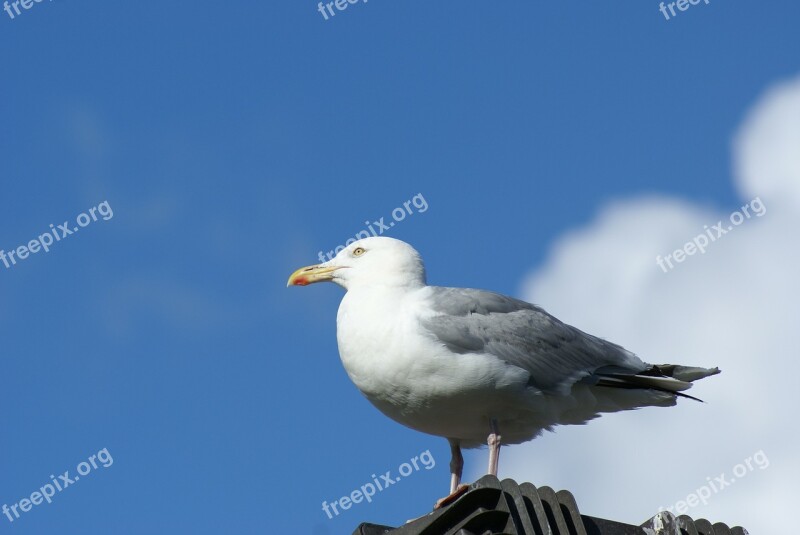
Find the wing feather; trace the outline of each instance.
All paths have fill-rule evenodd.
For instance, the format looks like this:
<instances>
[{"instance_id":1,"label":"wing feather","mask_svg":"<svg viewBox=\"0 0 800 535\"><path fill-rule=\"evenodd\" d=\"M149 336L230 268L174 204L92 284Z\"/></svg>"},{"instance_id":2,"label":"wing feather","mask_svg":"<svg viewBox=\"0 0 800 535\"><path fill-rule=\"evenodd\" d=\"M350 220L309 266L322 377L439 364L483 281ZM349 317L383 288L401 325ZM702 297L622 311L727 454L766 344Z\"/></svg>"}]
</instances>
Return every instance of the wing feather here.
<instances>
[{"instance_id":1,"label":"wing feather","mask_svg":"<svg viewBox=\"0 0 800 535\"><path fill-rule=\"evenodd\" d=\"M625 374L634 374L647 370L650 366L622 347L589 334L562 322L542 309L529 303L491 292L472 289L431 287L429 303L436 314L422 321L423 326L446 347L456 353L483 353L493 355L510 365L525 369L530 375L529 384L545 392L566 392L574 383L598 372Z\"/></svg>"}]
</instances>

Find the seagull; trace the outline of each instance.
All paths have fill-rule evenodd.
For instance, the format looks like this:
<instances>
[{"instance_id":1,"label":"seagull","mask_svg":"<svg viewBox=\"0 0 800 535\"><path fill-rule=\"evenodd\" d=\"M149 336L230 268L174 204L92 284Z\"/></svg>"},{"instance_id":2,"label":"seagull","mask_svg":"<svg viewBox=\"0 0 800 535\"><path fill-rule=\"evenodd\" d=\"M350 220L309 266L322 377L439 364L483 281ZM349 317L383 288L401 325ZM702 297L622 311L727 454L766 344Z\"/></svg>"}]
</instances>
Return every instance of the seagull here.
<instances>
[{"instance_id":1,"label":"seagull","mask_svg":"<svg viewBox=\"0 0 800 535\"><path fill-rule=\"evenodd\" d=\"M558 425L581 425L603 414L649 406L673 406L679 396L700 401L684 393L694 381L720 372L718 368L648 364L625 348L565 324L536 305L489 291L427 285L425 267L419 253L408 243L388 237L368 237L351 243L329 261L299 269L290 275L287 286L301 286L332 280L346 290L337 313L337 341L341 360L350 379L367 399L386 416L414 430L448 439L451 451L450 495L437 503L437 507L452 501L468 488L461 484L463 461L461 449L489 445L488 473L497 476L500 446L525 442Z\"/></svg>"}]
</instances>

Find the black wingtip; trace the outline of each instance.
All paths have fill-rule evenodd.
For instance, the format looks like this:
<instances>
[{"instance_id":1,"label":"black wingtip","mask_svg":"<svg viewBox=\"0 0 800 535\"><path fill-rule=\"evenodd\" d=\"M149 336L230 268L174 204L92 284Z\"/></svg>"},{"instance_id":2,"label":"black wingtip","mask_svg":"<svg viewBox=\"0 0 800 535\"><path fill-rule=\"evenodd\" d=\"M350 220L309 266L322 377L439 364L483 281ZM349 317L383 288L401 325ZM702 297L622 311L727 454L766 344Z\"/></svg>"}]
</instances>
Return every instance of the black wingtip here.
<instances>
[{"instance_id":1,"label":"black wingtip","mask_svg":"<svg viewBox=\"0 0 800 535\"><path fill-rule=\"evenodd\" d=\"M680 392L673 392L676 396L690 399L701 403L705 403L705 401L699 398Z\"/></svg>"}]
</instances>

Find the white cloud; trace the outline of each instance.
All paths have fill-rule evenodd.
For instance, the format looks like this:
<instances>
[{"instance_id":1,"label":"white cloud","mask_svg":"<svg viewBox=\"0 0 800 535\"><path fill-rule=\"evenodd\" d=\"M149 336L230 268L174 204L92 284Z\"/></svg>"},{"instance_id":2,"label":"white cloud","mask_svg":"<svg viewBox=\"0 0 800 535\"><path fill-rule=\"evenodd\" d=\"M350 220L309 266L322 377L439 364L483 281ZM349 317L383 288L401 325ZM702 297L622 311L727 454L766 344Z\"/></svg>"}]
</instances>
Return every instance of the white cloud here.
<instances>
[{"instance_id":1,"label":"white cloud","mask_svg":"<svg viewBox=\"0 0 800 535\"><path fill-rule=\"evenodd\" d=\"M723 472L730 474L735 466L762 449L770 462L768 469L757 469L687 514L746 527L753 533L779 533L793 507L790 496L796 496L795 480L800 474L798 416L797 360L800 347L800 239L800 78L770 89L745 119L734 143L734 165L741 202L723 212L682 199L652 197L631 199L604 206L593 223L558 240L544 266L531 275L524 284L523 297L579 328L625 345L647 361L721 367L723 374L698 382L691 393L708 401L705 405L682 399L675 408L651 408L606 416L583 427L563 427L526 445L507 448L502 452L501 476L572 490L583 513L637 523L651 517L660 506L670 506ZM666 274L655 263L656 256L670 253L718 221L724 219L757 196L768 209L762 217L753 217L709 245L704 255L695 254Z\"/></svg>"}]
</instances>

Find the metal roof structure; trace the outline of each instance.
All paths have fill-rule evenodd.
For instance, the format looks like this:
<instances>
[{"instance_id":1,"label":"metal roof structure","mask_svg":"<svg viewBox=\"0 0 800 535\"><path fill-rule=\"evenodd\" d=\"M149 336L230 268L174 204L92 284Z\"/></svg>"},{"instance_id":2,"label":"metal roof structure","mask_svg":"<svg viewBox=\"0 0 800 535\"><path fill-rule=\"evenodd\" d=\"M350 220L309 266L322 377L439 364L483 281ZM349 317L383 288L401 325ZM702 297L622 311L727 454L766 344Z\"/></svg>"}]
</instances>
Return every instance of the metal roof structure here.
<instances>
[{"instance_id":1,"label":"metal roof structure","mask_svg":"<svg viewBox=\"0 0 800 535\"><path fill-rule=\"evenodd\" d=\"M546 486L537 488L530 483L518 484L510 479L500 481L492 476L485 476L471 485L468 491L451 504L397 528L366 523L359 526L353 535L748 535L747 531L741 527L730 528L722 523L712 523L703 519L695 520L685 515L676 518L671 512L664 511L638 526L613 521L580 514L576 501L570 492L564 490L557 492Z\"/></svg>"}]
</instances>

